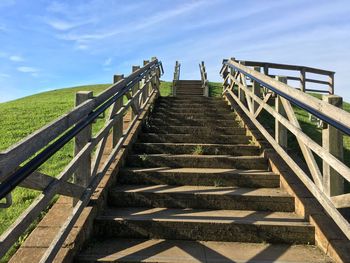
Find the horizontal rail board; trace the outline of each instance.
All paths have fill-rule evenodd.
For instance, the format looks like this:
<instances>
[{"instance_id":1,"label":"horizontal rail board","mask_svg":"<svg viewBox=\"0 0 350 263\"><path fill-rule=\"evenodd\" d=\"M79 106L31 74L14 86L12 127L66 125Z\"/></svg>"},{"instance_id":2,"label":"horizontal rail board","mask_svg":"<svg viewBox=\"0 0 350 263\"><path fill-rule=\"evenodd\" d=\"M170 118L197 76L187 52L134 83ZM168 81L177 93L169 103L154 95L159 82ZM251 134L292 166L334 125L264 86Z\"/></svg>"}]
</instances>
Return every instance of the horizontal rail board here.
<instances>
[{"instance_id":1,"label":"horizontal rail board","mask_svg":"<svg viewBox=\"0 0 350 263\"><path fill-rule=\"evenodd\" d=\"M335 127L343 132L348 135L350 135L350 113L336 107L302 92L291 87L287 85L258 72L245 67L234 61L230 60L227 62L223 62L228 66L233 68L247 76L267 88L276 93L282 97L288 100L295 105L303 109L329 124Z\"/></svg>"},{"instance_id":2,"label":"horizontal rail board","mask_svg":"<svg viewBox=\"0 0 350 263\"><path fill-rule=\"evenodd\" d=\"M293 70L299 70L297 71L304 70L306 72L324 75L330 75L335 74L335 72L327 70L320 69L311 67L302 66L286 64L275 63L267 62L249 61L243 60L239 60L239 62L244 63L245 66L257 66L262 67L267 66L270 68L278 69Z\"/></svg>"}]
</instances>

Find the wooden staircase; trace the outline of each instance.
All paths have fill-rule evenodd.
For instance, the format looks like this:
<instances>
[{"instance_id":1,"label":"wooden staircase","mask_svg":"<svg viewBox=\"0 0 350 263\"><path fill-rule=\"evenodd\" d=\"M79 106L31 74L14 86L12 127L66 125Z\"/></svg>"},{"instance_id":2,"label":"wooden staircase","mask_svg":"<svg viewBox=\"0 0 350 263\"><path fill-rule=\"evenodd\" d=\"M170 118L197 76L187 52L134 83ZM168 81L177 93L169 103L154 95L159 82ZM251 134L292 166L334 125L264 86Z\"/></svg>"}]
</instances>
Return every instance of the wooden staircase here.
<instances>
[{"instance_id":1,"label":"wooden staircase","mask_svg":"<svg viewBox=\"0 0 350 263\"><path fill-rule=\"evenodd\" d=\"M241 124L222 99L193 96L188 95L200 95L200 82L179 82L177 89L177 97L159 97L150 118L127 160L125 167L119 173L116 186L110 190L108 198L108 208L95 219L94 226L94 236L76 258L78 262L260 262L332 262L315 245L315 229L311 224L294 213L294 198L281 189L279 176L271 172L260 148L254 145Z\"/></svg>"}]
</instances>

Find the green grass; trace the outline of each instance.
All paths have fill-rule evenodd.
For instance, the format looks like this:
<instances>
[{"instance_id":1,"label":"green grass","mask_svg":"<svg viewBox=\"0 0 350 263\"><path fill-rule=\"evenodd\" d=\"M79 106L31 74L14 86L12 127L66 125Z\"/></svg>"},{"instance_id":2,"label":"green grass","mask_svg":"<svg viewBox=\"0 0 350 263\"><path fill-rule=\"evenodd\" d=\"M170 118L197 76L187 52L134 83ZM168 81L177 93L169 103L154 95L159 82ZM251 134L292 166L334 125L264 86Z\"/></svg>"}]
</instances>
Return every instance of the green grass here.
<instances>
[{"instance_id":1,"label":"green grass","mask_svg":"<svg viewBox=\"0 0 350 263\"><path fill-rule=\"evenodd\" d=\"M100 84L98 85L92 85L61 89L37 94L12 101L4 103L0 103L0 113L1 117L0 122L0 150L4 150L50 122L54 120L74 107L75 99L75 93L78 91L93 91L94 95L97 95L112 84ZM2 234L34 200L39 195L38 191L18 187L12 192L13 204L9 209L0 209L0 234ZM42 172L52 176L57 176L69 162L73 156L73 141L72 140L53 156L44 164L38 169ZM170 94L171 90L171 82L161 82L161 95L166 96ZM103 125L103 120L99 119L93 126L94 135ZM7 257L3 258L0 262L6 262L14 250L12 250Z\"/></svg>"}]
</instances>

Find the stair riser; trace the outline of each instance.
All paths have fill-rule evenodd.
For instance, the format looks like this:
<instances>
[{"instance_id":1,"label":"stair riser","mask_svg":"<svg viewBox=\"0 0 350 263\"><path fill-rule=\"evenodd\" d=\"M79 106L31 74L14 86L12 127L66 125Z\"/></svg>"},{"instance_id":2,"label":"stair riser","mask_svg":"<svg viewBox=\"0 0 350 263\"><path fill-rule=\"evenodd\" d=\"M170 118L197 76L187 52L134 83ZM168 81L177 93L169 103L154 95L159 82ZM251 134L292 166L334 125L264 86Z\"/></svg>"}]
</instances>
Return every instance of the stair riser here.
<instances>
[{"instance_id":1,"label":"stair riser","mask_svg":"<svg viewBox=\"0 0 350 263\"><path fill-rule=\"evenodd\" d=\"M314 244L314 228L310 226L290 226L268 225L228 223L210 223L186 222L181 222L142 220L100 220L95 220L95 235L103 238L114 237L143 238L176 239L179 240L195 240L218 241L241 242L246 242L259 243L263 242L274 243L301 244Z\"/></svg>"},{"instance_id":2,"label":"stair riser","mask_svg":"<svg viewBox=\"0 0 350 263\"><path fill-rule=\"evenodd\" d=\"M195 120L200 119L205 120L203 119L210 121L218 119L223 120L235 120L235 116L230 114L219 114L215 115L211 114L212 115L206 114L197 114L191 113L193 114L174 113L168 112L169 113L157 112L153 112L155 113L151 116L154 118L160 118L169 119L167 118L182 120L188 120L186 119Z\"/></svg>"},{"instance_id":3,"label":"stair riser","mask_svg":"<svg viewBox=\"0 0 350 263\"><path fill-rule=\"evenodd\" d=\"M221 107L222 108L229 109L227 104L220 102L202 101L198 99L196 100L190 100L183 97L180 97L176 99L178 100L170 101L160 101L156 103L156 106L167 106L181 108L188 108L192 106L194 106L208 109Z\"/></svg>"},{"instance_id":4,"label":"stair riser","mask_svg":"<svg viewBox=\"0 0 350 263\"><path fill-rule=\"evenodd\" d=\"M260 148L253 146L248 146L246 147L242 145L236 147L234 146L227 147L223 145L221 146L217 145L212 147L208 146L197 147L193 145L173 144L174 145L164 144L150 144L152 143L144 144L138 143L134 145L133 149L135 153L159 154L163 153L168 154L198 154L207 155L205 154L214 155L221 155L244 156L255 156L260 154Z\"/></svg>"},{"instance_id":5,"label":"stair riser","mask_svg":"<svg viewBox=\"0 0 350 263\"><path fill-rule=\"evenodd\" d=\"M204 119L198 120L199 119L195 120L188 119L184 120L172 119L159 119L151 118L149 122L150 125L160 126L169 125L169 124L173 126L195 126L216 127L239 127L239 123L238 121L230 120L213 120L209 122L207 122L209 121Z\"/></svg>"},{"instance_id":6,"label":"stair riser","mask_svg":"<svg viewBox=\"0 0 350 263\"><path fill-rule=\"evenodd\" d=\"M243 135L237 135L233 136L227 135L228 136L221 135L223 136L209 137L201 136L193 134L141 134L139 137L139 141L147 143L196 143L229 144L248 144L251 138L251 137Z\"/></svg>"},{"instance_id":7,"label":"stair riser","mask_svg":"<svg viewBox=\"0 0 350 263\"><path fill-rule=\"evenodd\" d=\"M167 193L156 193L138 192L134 193L118 191L111 191L109 195L109 205L121 207L151 207L182 208L205 209L241 210L267 211L280 212L294 212L294 199L291 197L280 197L258 196L237 196L202 194Z\"/></svg>"},{"instance_id":8,"label":"stair riser","mask_svg":"<svg viewBox=\"0 0 350 263\"><path fill-rule=\"evenodd\" d=\"M216 116L222 114L228 114L232 116L237 116L232 112L231 112L227 109L219 110L221 109L212 109L202 110L204 109L199 107L197 108L190 108L192 107L186 108L167 108L167 109L156 107L153 112L155 113L168 114L168 113L173 114L196 114L208 116Z\"/></svg>"},{"instance_id":9,"label":"stair riser","mask_svg":"<svg viewBox=\"0 0 350 263\"><path fill-rule=\"evenodd\" d=\"M279 175L270 175L266 176L258 174L253 174L249 175L245 174L236 174L234 175L221 173L217 174L205 173L174 173L166 172L168 173L154 172L136 172L125 170L121 170L118 176L118 182L121 184L138 184L143 185L147 184L152 185L181 185L204 186L213 186L217 185L222 186L236 186L240 187L263 188L276 188L280 186Z\"/></svg>"},{"instance_id":10,"label":"stair riser","mask_svg":"<svg viewBox=\"0 0 350 263\"><path fill-rule=\"evenodd\" d=\"M202 156L194 156L190 157L184 156L159 156L145 155L143 156L132 156L128 157L128 163L130 167L174 167L172 168L181 167L204 168L225 168L248 169L252 169L263 170L267 169L267 162L261 157L243 159L243 158L238 159L230 158L218 158L214 157L208 158L202 158Z\"/></svg>"},{"instance_id":11,"label":"stair riser","mask_svg":"<svg viewBox=\"0 0 350 263\"><path fill-rule=\"evenodd\" d=\"M176 89L176 95L180 94L181 93L196 93L204 95L203 94L203 89L200 87L194 87L189 86L187 87L180 87Z\"/></svg>"},{"instance_id":12,"label":"stair riser","mask_svg":"<svg viewBox=\"0 0 350 263\"><path fill-rule=\"evenodd\" d=\"M220 173L222 174L200 173L173 173L169 172L165 173L157 172L137 172L125 170L121 170L118 176L118 182L121 184L125 184L158 185L156 184L165 185L183 185L206 186L211 186L215 185L224 186L231 186L246 187L257 188L261 187L270 188L276 188L280 186L279 176L275 175L247 174L235 174L235 175Z\"/></svg>"},{"instance_id":13,"label":"stair riser","mask_svg":"<svg viewBox=\"0 0 350 263\"><path fill-rule=\"evenodd\" d=\"M143 127L143 131L151 133L170 134L183 133L194 134L194 133L200 136L202 135L206 136L210 136L227 135L245 135L247 131L243 128L220 127L205 127L201 126L197 127L193 126L185 127L187 126L150 126L148 127Z\"/></svg>"}]
</instances>

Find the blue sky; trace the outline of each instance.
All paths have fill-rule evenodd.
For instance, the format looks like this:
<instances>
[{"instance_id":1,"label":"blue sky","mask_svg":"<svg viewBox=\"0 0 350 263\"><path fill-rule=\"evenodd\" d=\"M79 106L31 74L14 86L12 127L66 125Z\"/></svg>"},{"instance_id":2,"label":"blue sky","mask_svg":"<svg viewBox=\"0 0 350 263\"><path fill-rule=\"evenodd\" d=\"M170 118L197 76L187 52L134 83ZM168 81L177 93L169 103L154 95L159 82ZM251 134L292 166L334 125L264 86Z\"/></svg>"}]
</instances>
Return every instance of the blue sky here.
<instances>
[{"instance_id":1,"label":"blue sky","mask_svg":"<svg viewBox=\"0 0 350 263\"><path fill-rule=\"evenodd\" d=\"M6 101L51 89L86 84L109 83L115 73L129 74L132 65L142 64L142 60L155 56L162 60L165 70L164 80L171 80L175 60L179 60L182 65L181 78L199 79L198 62L205 60L209 79L213 81L220 81L219 72L223 58L234 57L245 60L256 60L312 66L336 71L335 86L336 92L350 102L350 84L348 80L350 73L350 1L344 0L214 0L192 1L160 0L156 1L146 0L121 1L117 0L65 0L59 1L37 0L0 0L0 101Z\"/></svg>"}]
</instances>

